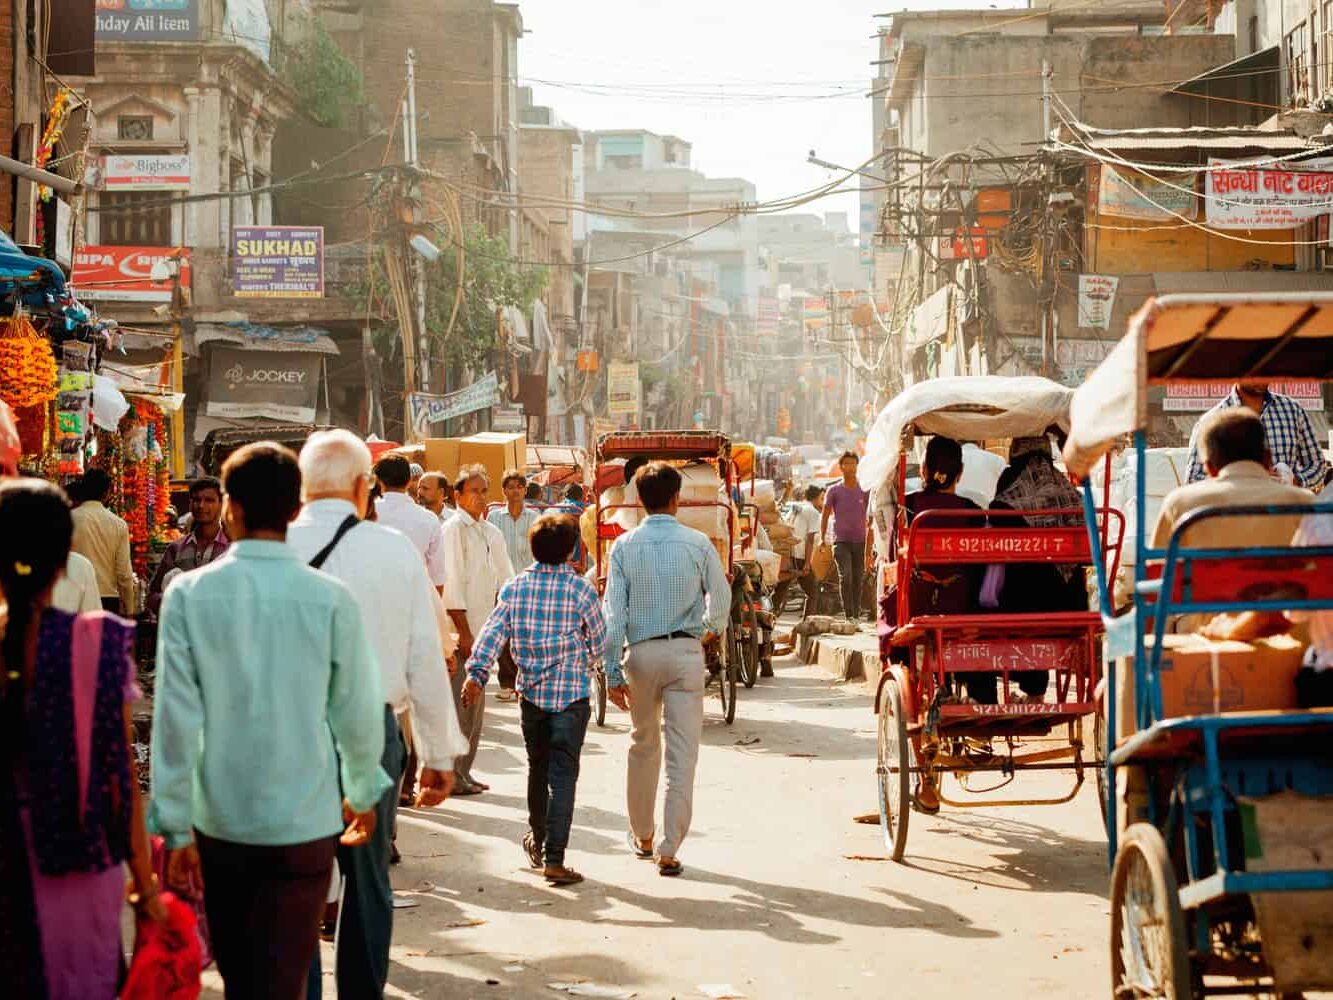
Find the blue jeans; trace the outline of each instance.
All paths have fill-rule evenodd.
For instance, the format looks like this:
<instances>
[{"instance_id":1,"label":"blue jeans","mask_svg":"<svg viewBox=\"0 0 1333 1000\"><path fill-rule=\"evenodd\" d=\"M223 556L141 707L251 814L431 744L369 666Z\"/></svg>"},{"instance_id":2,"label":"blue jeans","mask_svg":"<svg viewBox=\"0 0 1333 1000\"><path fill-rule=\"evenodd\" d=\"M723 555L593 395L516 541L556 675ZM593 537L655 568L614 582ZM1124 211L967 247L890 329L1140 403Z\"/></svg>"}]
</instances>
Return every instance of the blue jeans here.
<instances>
[{"instance_id":1,"label":"blue jeans","mask_svg":"<svg viewBox=\"0 0 1333 1000\"><path fill-rule=\"evenodd\" d=\"M521 702L521 723L528 759L528 790L529 826L537 844L543 848L544 863L548 866L563 866L572 821L581 753L590 716L589 700L584 698L557 712L547 711L525 700Z\"/></svg>"}]
</instances>

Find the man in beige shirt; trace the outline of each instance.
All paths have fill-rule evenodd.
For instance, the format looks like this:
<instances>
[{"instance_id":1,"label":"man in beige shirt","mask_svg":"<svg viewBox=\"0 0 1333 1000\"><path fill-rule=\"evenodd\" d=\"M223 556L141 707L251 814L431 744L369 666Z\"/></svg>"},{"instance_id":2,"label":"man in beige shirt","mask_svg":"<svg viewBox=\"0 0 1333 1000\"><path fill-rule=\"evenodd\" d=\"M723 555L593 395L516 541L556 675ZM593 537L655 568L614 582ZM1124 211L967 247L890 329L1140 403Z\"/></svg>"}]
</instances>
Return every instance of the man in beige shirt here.
<instances>
[{"instance_id":1,"label":"man in beige shirt","mask_svg":"<svg viewBox=\"0 0 1333 1000\"><path fill-rule=\"evenodd\" d=\"M1179 487L1165 497L1152 542L1153 548L1165 548L1176 526L1191 512L1207 508L1270 505L1310 504L1314 499L1309 491L1282 483L1270 475L1271 462L1262 423L1254 412L1245 407L1220 410L1208 415L1199 428L1198 435L1208 479ZM1255 515L1211 518L1186 530L1182 543L1193 548L1223 548L1289 545L1302 518Z\"/></svg>"},{"instance_id":2,"label":"man in beige shirt","mask_svg":"<svg viewBox=\"0 0 1333 1000\"><path fill-rule=\"evenodd\" d=\"M132 616L136 610L136 583L131 563L129 529L122 519L103 505L110 488L110 479L103 470L93 469L85 474L80 485L81 502L72 512L74 528L72 548L91 562L95 570L103 608L127 616Z\"/></svg>"}]
</instances>

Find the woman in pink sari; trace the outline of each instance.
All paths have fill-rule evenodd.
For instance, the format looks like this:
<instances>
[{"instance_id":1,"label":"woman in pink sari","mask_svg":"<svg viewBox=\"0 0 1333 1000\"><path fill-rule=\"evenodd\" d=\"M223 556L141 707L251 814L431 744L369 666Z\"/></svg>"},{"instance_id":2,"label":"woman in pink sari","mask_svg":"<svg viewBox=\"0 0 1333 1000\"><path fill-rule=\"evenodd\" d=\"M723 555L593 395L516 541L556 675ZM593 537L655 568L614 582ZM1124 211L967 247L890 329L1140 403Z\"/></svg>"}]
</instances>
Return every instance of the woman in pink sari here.
<instances>
[{"instance_id":1,"label":"woman in pink sari","mask_svg":"<svg viewBox=\"0 0 1333 1000\"><path fill-rule=\"evenodd\" d=\"M7 608L0 650L4 668L0 707L0 978L5 996L21 1000L113 1000L124 970L119 921L126 898L125 865L132 871L128 898L142 917L159 920L166 916L153 873L132 755L129 706L134 696L133 624L101 611L75 617L50 607L51 593L66 563L73 528L63 492L40 480L15 479L0 483L0 585Z\"/></svg>"}]
</instances>

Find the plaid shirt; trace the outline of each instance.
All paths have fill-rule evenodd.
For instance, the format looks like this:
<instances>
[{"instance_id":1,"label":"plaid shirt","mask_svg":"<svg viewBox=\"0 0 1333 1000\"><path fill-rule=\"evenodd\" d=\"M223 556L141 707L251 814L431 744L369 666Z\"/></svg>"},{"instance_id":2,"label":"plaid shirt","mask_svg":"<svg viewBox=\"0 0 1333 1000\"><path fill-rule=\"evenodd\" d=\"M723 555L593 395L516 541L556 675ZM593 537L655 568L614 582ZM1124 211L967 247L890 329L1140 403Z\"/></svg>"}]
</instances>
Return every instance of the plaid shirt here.
<instances>
[{"instance_id":1,"label":"plaid shirt","mask_svg":"<svg viewBox=\"0 0 1333 1000\"><path fill-rule=\"evenodd\" d=\"M1318 441L1313 423L1308 413L1292 398L1266 391L1260 416L1272 462L1285 464L1292 470L1297 485L1311 490L1322 484L1329 468ZM1187 476L1187 482L1195 482L1206 478L1206 470L1199 456L1197 434L1191 437ZM1214 412L1243 405L1238 392L1234 389L1202 419Z\"/></svg>"},{"instance_id":2,"label":"plaid shirt","mask_svg":"<svg viewBox=\"0 0 1333 1000\"><path fill-rule=\"evenodd\" d=\"M484 687L500 651L507 642L518 670L516 688L525 700L546 711L557 712L588 696L592 662L599 658L605 645L606 625L595 588L566 564L558 566L536 563L501 587L497 605L479 634L466 667L470 678Z\"/></svg>"}]
</instances>

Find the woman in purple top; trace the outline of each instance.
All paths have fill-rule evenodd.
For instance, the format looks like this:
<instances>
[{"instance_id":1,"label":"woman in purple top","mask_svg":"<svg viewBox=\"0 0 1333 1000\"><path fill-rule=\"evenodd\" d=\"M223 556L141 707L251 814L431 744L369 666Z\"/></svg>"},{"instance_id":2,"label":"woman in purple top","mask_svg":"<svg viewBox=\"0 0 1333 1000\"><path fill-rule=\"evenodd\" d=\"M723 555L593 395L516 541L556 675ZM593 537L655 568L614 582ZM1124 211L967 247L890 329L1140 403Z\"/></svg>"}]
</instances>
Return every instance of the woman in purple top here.
<instances>
[{"instance_id":1,"label":"woman in purple top","mask_svg":"<svg viewBox=\"0 0 1333 1000\"><path fill-rule=\"evenodd\" d=\"M844 616L857 621L862 616L865 574L868 567L867 550L869 522L867 517L869 494L860 487L857 475L859 460L855 453L846 450L840 458L839 465L844 480L826 490L820 538L826 537L831 517L834 529L834 555L839 572L841 596Z\"/></svg>"},{"instance_id":2,"label":"woman in purple top","mask_svg":"<svg viewBox=\"0 0 1333 1000\"><path fill-rule=\"evenodd\" d=\"M158 894L133 764L128 705L134 696L132 624L101 611L75 617L50 607L51 594L67 559L73 527L65 494L40 480L12 480L0 485L0 583L6 610L0 653L6 670L0 686L0 979L5 996L33 1000L114 1000L123 969L120 933L126 863L132 872L131 900L142 916L161 921L167 913Z\"/></svg>"}]
</instances>

